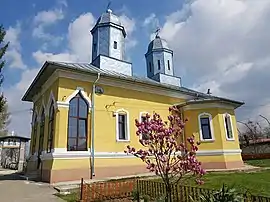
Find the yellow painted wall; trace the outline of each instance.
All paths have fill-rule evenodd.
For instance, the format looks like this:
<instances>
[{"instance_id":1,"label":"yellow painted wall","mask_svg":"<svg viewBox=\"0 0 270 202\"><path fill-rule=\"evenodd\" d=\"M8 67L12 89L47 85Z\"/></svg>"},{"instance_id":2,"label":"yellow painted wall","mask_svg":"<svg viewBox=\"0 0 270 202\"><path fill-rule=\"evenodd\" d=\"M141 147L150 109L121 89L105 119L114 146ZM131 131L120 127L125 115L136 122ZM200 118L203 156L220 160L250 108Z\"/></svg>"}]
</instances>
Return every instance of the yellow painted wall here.
<instances>
[{"instance_id":1,"label":"yellow painted wall","mask_svg":"<svg viewBox=\"0 0 270 202\"><path fill-rule=\"evenodd\" d=\"M35 103L33 103L33 106L35 110L35 112L37 111L39 117L41 116L43 104L44 102L45 108L45 120L44 135L43 150L47 150L48 129L48 124L49 118L47 112L47 107L50 107L48 104L50 96L51 91L52 91L55 98L58 96L58 80L56 80L44 93L44 94L39 97ZM38 150L39 145L40 129L40 124L38 121L37 130L37 134L36 141L35 152L39 151ZM34 125L32 125L31 136L31 140L33 140L33 137ZM32 146L33 142L31 142L30 149L32 149ZM31 151L32 153L32 150Z\"/></svg>"},{"instance_id":2,"label":"yellow painted wall","mask_svg":"<svg viewBox=\"0 0 270 202\"><path fill-rule=\"evenodd\" d=\"M149 94L137 91L101 85L100 85L104 90L104 95L95 95L95 152L123 152L128 144L138 147L140 146L136 134L135 119L139 119L140 112L146 112L151 113L155 112L159 113L162 117L167 118L168 113L168 109L172 104L181 102L184 100L171 98L159 95ZM116 142L116 118L112 113L119 109L124 109L129 112L130 138L130 142ZM75 91L77 87L82 87L88 96L91 97L91 82L84 82L61 78L60 81L60 87L58 97L59 100L64 100ZM68 110L63 108L59 109L61 116L61 126L59 126L59 134L62 134L56 146L61 148L66 147L67 137ZM90 136L91 132L89 127L88 135ZM90 119L90 113L89 114L89 121ZM89 141L90 144L90 137Z\"/></svg>"},{"instance_id":3,"label":"yellow painted wall","mask_svg":"<svg viewBox=\"0 0 270 202\"><path fill-rule=\"evenodd\" d=\"M133 90L128 90L121 88L100 85L104 90L104 95L95 95L95 152L123 152L128 144L137 148L141 146L136 135L135 119L139 119L140 112L147 112L151 114L155 111L161 115L163 119L167 119L168 109L172 104L184 102L184 100L158 95L140 92ZM190 110L184 111L184 117L189 119L185 128L185 136L188 137L194 134L199 141L199 131L198 114L205 112L212 114L215 140L214 142L205 142L200 145L199 150L208 150L239 149L236 123L233 109L230 111L224 109L216 108L207 108L203 110ZM79 87L83 88L89 98L91 97L92 83L63 78L59 78L45 93L43 98L47 107L48 100L51 90L52 90L57 101L64 101ZM59 107L56 112L55 123L55 127L54 148L67 148L68 108L63 107ZM130 142L116 142L116 118L112 113L119 109L123 109L129 112L130 138ZM90 168L90 159L86 158L82 159L65 159L45 160L42 168L48 170L52 169L57 170L61 169L86 168ZM95 167L135 165L143 164L140 160L135 158L107 159L95 158ZM228 141L226 140L223 116L225 112L231 113L233 122L235 141ZM199 156L199 159L204 162L210 161L214 161L218 162L239 160L240 155L234 155L226 156ZM45 133L44 140L44 148L47 149L48 121L48 117L46 117ZM88 127L88 137L90 137L91 131L90 124L91 112L89 112ZM42 97L33 105L40 109ZM90 146L90 138L88 138L88 149ZM36 152L38 145L38 139L37 137ZM39 126L38 133L39 135Z\"/></svg>"},{"instance_id":4,"label":"yellow painted wall","mask_svg":"<svg viewBox=\"0 0 270 202\"><path fill-rule=\"evenodd\" d=\"M184 117L189 119L187 120L189 120L186 124L185 130L185 134L187 137L192 135L193 134L195 135L196 141L200 141L199 124L198 116L202 113L208 113L212 115L213 127L212 135L214 132L214 136L215 140L213 141L205 142L201 142L201 145L199 146L199 150L211 150L232 149L239 149L239 146L238 135L235 116L234 110L225 109L217 108L207 108L205 109L188 110L184 111ZM224 113L228 113L230 114L232 118L233 130L235 140L231 141L226 139L226 132L224 124L224 119L223 115Z\"/></svg>"}]
</instances>

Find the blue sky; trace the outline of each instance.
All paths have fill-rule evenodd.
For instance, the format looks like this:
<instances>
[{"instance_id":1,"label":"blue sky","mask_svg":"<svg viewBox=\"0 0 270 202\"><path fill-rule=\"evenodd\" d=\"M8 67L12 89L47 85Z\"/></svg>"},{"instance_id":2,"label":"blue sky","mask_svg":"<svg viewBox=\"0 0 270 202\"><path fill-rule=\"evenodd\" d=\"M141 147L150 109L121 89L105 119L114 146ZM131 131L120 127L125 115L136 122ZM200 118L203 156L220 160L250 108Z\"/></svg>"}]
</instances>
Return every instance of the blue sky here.
<instances>
[{"instance_id":1,"label":"blue sky","mask_svg":"<svg viewBox=\"0 0 270 202\"><path fill-rule=\"evenodd\" d=\"M67 33L69 24L82 14L85 13L91 12L96 20L100 15L101 13L105 11L108 3L108 0L94 1L85 0L73 1L60 1L55 0L41 1L18 1L13 0L4 2L5 8L0 14L0 18L4 19L3 24L7 29L10 26L14 27L20 22L22 32L20 35L21 46L23 47L23 51L21 52L22 58L25 64L30 67L35 67L38 65L32 56L32 53L40 49L45 41L31 37L34 27L33 20L39 12L57 9L61 9L63 13L64 17L62 20L47 28L45 31L55 36L65 36ZM158 13L160 21L164 21L164 17L174 11L175 6L181 6L182 2L172 0L168 3L164 1L158 3L154 0L143 1L145 0L136 1L114 0L111 4L111 8L117 15L126 15L130 18L136 19L137 26L133 33L137 41L141 42L132 49L132 54L128 54L134 65L134 73L141 75L145 74L144 59L144 54L150 39L150 32L155 30L155 27L142 27L143 21L152 13ZM5 68L6 79L5 86L11 85L15 82L18 82L20 74L18 74L17 69L11 69ZM57 53L61 52L66 48L67 40L65 37L58 46L52 46L47 48L50 52Z\"/></svg>"},{"instance_id":2,"label":"blue sky","mask_svg":"<svg viewBox=\"0 0 270 202\"><path fill-rule=\"evenodd\" d=\"M252 120L263 122L258 114L262 114L270 118L270 96L268 90L270 72L269 68L270 62L270 26L268 22L270 15L270 0L264 0L257 1L251 0L242 1L234 0L171 0L167 1L145 0L113 0L111 6L112 11L119 16L126 29L128 35L126 41L126 54L133 64L133 71L135 75L145 76L145 64L144 57L151 35L159 25L161 29L160 36L167 40L174 53L174 65L177 76L181 76L183 85L205 93L209 87L214 95L222 96L246 102L245 106L238 110L237 116L239 120ZM90 30L101 13L106 11L108 0L93 1L89 0L55 0L39 1L27 0L23 1L5 0L0 4L3 8L0 13L1 22L7 30L7 40L11 42L6 57L7 63L4 70L5 80L3 87L4 92L8 99L12 118L9 129L25 136L29 136L31 117L30 109L32 104L20 102L21 98L45 60L51 60L81 62L89 62L91 58L91 39Z\"/></svg>"}]
</instances>

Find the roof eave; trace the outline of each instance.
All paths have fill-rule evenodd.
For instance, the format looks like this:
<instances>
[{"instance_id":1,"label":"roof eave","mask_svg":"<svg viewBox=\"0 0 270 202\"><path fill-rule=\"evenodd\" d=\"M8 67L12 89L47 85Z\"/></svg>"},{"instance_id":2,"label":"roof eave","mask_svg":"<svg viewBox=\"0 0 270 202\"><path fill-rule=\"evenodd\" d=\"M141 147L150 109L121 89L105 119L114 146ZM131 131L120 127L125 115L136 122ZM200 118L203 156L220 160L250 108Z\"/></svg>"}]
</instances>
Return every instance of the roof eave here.
<instances>
[{"instance_id":1,"label":"roof eave","mask_svg":"<svg viewBox=\"0 0 270 202\"><path fill-rule=\"evenodd\" d=\"M205 103L212 103L217 102L233 106L234 108L235 109L243 105L245 103L243 102L242 102L230 100L219 98L221 99L211 99L203 100L205 99L191 100L187 101L187 102L175 104L175 106L182 107L189 105Z\"/></svg>"},{"instance_id":2,"label":"roof eave","mask_svg":"<svg viewBox=\"0 0 270 202\"><path fill-rule=\"evenodd\" d=\"M32 101L29 97L28 99L29 94L33 88L34 86L37 82L40 77L43 73L45 69L51 62L47 61L46 60L42 67L39 71L35 78L30 85L27 90L24 94L21 100L24 101L32 102L30 101Z\"/></svg>"}]
</instances>

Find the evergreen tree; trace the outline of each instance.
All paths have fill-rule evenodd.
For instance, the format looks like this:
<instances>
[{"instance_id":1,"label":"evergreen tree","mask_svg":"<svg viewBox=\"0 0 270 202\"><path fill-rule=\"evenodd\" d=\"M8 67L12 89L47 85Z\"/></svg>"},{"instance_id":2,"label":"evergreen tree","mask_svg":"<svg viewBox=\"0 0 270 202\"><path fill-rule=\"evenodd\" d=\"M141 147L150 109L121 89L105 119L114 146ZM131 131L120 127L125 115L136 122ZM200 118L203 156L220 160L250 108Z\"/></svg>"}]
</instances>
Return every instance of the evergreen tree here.
<instances>
[{"instance_id":1,"label":"evergreen tree","mask_svg":"<svg viewBox=\"0 0 270 202\"><path fill-rule=\"evenodd\" d=\"M6 128L9 122L9 118L8 107L7 101L2 92L0 95L0 136L6 135L7 133L7 128ZM3 25L0 25L0 86L2 85L4 77L3 76L2 70L3 70L5 64L5 60L3 60L3 56L4 56L8 47L9 43L5 43L4 40L6 33L5 29L4 29Z\"/></svg>"},{"instance_id":2,"label":"evergreen tree","mask_svg":"<svg viewBox=\"0 0 270 202\"><path fill-rule=\"evenodd\" d=\"M0 86L2 85L4 77L3 76L2 71L5 64L5 60L4 62L3 57L8 47L9 43L5 43L4 40L6 33L5 29L4 29L3 25L0 25ZM3 94L4 93L1 93L0 98L0 113L4 111L2 110L5 110L6 100Z\"/></svg>"},{"instance_id":3,"label":"evergreen tree","mask_svg":"<svg viewBox=\"0 0 270 202\"><path fill-rule=\"evenodd\" d=\"M3 107L3 109L0 113L0 137L3 136L7 135L8 132L7 127L10 122L10 113L8 111L8 105L6 101Z\"/></svg>"}]
</instances>

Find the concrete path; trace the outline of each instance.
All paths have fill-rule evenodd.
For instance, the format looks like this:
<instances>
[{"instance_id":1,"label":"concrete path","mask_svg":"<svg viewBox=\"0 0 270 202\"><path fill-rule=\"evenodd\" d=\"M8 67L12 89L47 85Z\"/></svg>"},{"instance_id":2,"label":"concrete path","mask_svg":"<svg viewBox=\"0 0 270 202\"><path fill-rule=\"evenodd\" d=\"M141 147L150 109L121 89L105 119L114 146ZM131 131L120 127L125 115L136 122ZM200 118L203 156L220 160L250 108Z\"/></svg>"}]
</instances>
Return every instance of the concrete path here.
<instances>
[{"instance_id":1,"label":"concrete path","mask_svg":"<svg viewBox=\"0 0 270 202\"><path fill-rule=\"evenodd\" d=\"M13 171L0 169L0 201L3 202L63 202L63 200L53 195L53 194L57 192L47 184L46 183L42 183L30 181L26 181Z\"/></svg>"}]
</instances>

